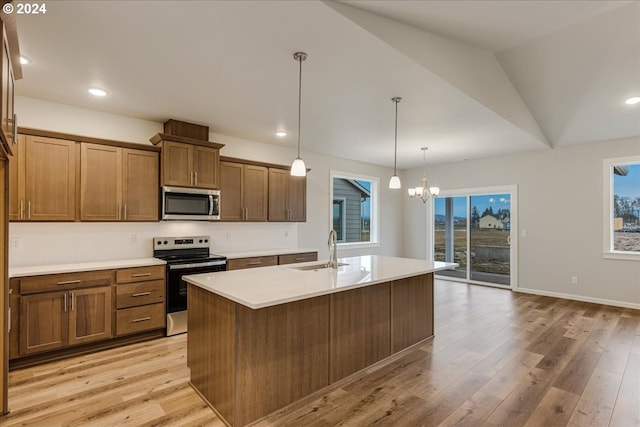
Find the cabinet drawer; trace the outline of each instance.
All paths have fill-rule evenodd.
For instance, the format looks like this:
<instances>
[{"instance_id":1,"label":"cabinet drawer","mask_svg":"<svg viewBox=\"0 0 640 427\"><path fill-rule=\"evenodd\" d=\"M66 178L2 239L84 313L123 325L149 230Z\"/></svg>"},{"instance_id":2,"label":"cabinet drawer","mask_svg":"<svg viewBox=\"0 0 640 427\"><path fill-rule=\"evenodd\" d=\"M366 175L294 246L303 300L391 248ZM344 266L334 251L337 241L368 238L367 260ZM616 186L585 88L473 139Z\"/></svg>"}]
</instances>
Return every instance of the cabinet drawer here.
<instances>
[{"instance_id":1,"label":"cabinet drawer","mask_svg":"<svg viewBox=\"0 0 640 427\"><path fill-rule=\"evenodd\" d=\"M113 281L113 270L103 270L101 271L81 272L67 273L51 275L34 276L24 277L20 279L20 292L22 295L49 291L58 291L91 287L110 286Z\"/></svg>"},{"instance_id":2,"label":"cabinet drawer","mask_svg":"<svg viewBox=\"0 0 640 427\"><path fill-rule=\"evenodd\" d=\"M306 253L299 253L295 254L279 255L279 264L284 264L299 263L304 262L317 261L317 252L310 252Z\"/></svg>"},{"instance_id":3,"label":"cabinet drawer","mask_svg":"<svg viewBox=\"0 0 640 427\"><path fill-rule=\"evenodd\" d=\"M118 336L147 330L162 328L166 325L165 303L159 303L144 306L122 309L116 311L116 333Z\"/></svg>"},{"instance_id":4,"label":"cabinet drawer","mask_svg":"<svg viewBox=\"0 0 640 427\"><path fill-rule=\"evenodd\" d=\"M250 268L270 266L274 266L278 264L278 256L274 255L275 256L271 256L255 257L247 258L229 259L227 262L227 269L230 270L245 269Z\"/></svg>"},{"instance_id":5,"label":"cabinet drawer","mask_svg":"<svg viewBox=\"0 0 640 427\"><path fill-rule=\"evenodd\" d=\"M165 268L162 264L161 266L136 267L134 268L120 269L116 271L116 283L126 283L157 280L165 279Z\"/></svg>"},{"instance_id":6,"label":"cabinet drawer","mask_svg":"<svg viewBox=\"0 0 640 427\"><path fill-rule=\"evenodd\" d=\"M164 280L157 280L153 281L125 284L117 284L116 289L117 307L118 309L145 305L150 304L161 303L165 301L165 284Z\"/></svg>"}]
</instances>

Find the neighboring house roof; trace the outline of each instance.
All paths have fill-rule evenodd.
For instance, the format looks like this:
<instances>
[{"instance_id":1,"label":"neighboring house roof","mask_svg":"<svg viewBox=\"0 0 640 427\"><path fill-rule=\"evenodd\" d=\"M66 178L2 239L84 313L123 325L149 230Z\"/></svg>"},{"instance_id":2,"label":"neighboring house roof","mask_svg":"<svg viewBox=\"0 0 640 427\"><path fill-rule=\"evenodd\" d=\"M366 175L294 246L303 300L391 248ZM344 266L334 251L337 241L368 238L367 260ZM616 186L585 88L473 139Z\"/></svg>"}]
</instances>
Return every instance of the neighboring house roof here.
<instances>
[{"instance_id":1,"label":"neighboring house roof","mask_svg":"<svg viewBox=\"0 0 640 427\"><path fill-rule=\"evenodd\" d=\"M624 165L613 166L614 174L622 176L626 176L628 173L628 167Z\"/></svg>"},{"instance_id":2,"label":"neighboring house roof","mask_svg":"<svg viewBox=\"0 0 640 427\"><path fill-rule=\"evenodd\" d=\"M370 191L355 180L347 179L344 181L348 182L361 192L364 197L370 197L371 195Z\"/></svg>"}]
</instances>

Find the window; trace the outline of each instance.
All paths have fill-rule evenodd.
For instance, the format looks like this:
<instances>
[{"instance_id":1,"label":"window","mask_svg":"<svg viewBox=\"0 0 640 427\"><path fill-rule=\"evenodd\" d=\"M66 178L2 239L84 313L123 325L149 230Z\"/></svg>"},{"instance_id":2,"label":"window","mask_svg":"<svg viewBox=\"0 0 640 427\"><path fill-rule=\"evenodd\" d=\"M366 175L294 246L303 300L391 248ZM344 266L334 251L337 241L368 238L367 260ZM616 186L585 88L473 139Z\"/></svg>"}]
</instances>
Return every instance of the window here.
<instances>
[{"instance_id":1,"label":"window","mask_svg":"<svg viewBox=\"0 0 640 427\"><path fill-rule=\"evenodd\" d=\"M357 247L365 245L377 245L377 210L378 178L369 177L340 172L331 171L331 227L336 231L339 244Z\"/></svg>"},{"instance_id":2,"label":"window","mask_svg":"<svg viewBox=\"0 0 640 427\"><path fill-rule=\"evenodd\" d=\"M640 259L640 156L633 156L625 158L605 159L604 164L604 181L603 186L605 215L604 238L604 256L608 258L631 259Z\"/></svg>"}]
</instances>

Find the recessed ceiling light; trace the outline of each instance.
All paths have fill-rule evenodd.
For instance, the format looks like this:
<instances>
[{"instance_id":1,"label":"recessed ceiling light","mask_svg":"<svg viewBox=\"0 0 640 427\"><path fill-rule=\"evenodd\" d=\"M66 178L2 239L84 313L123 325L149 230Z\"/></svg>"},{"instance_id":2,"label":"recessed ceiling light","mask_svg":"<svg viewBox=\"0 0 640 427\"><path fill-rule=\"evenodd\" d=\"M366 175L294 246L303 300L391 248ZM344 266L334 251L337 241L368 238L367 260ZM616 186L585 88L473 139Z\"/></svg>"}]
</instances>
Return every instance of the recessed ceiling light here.
<instances>
[{"instance_id":1,"label":"recessed ceiling light","mask_svg":"<svg viewBox=\"0 0 640 427\"><path fill-rule=\"evenodd\" d=\"M25 65L25 64L29 64L30 62L30 61L27 57L23 56L20 56L20 64Z\"/></svg>"},{"instance_id":2,"label":"recessed ceiling light","mask_svg":"<svg viewBox=\"0 0 640 427\"><path fill-rule=\"evenodd\" d=\"M630 105L634 105L640 103L640 97L638 96L634 96L625 100L625 104Z\"/></svg>"},{"instance_id":3,"label":"recessed ceiling light","mask_svg":"<svg viewBox=\"0 0 640 427\"><path fill-rule=\"evenodd\" d=\"M107 95L107 93L105 90L98 88L89 88L88 91L91 94L95 96L102 97L103 97Z\"/></svg>"},{"instance_id":4,"label":"recessed ceiling light","mask_svg":"<svg viewBox=\"0 0 640 427\"><path fill-rule=\"evenodd\" d=\"M287 133L286 131L276 131L275 134L276 136L280 137L284 137L288 134Z\"/></svg>"}]
</instances>

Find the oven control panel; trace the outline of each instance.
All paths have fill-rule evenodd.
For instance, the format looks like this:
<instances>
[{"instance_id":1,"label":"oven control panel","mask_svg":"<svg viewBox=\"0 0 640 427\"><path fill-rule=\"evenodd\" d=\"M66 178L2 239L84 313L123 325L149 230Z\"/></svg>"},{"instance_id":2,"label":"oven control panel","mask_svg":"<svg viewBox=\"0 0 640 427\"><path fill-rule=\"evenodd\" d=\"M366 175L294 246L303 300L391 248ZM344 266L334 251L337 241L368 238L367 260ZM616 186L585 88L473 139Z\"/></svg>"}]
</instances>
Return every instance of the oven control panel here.
<instances>
[{"instance_id":1,"label":"oven control panel","mask_svg":"<svg viewBox=\"0 0 640 427\"><path fill-rule=\"evenodd\" d=\"M153 239L154 250L188 249L199 248L210 248L210 236L190 236L188 237L157 237Z\"/></svg>"}]
</instances>

